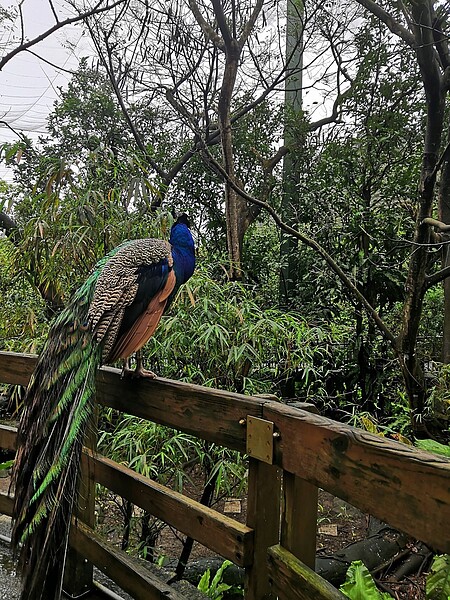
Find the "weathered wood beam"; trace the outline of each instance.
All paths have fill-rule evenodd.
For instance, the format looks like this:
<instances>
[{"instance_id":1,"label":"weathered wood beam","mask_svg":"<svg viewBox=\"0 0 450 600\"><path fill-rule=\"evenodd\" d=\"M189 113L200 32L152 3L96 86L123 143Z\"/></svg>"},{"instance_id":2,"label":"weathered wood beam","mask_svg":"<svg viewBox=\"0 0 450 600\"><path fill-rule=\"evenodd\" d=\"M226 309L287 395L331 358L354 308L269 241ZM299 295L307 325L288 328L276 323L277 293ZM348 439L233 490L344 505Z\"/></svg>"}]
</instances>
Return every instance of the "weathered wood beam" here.
<instances>
[{"instance_id":1,"label":"weathered wood beam","mask_svg":"<svg viewBox=\"0 0 450 600\"><path fill-rule=\"evenodd\" d=\"M17 428L10 426L5 425L0 423L0 448L8 450L14 451L16 448Z\"/></svg>"},{"instance_id":2,"label":"weathered wood beam","mask_svg":"<svg viewBox=\"0 0 450 600\"><path fill-rule=\"evenodd\" d=\"M15 385L27 385L35 366L37 359L37 355L0 351L0 382L3 383Z\"/></svg>"},{"instance_id":3,"label":"weathered wood beam","mask_svg":"<svg viewBox=\"0 0 450 600\"><path fill-rule=\"evenodd\" d=\"M247 517L247 524L254 529L255 541L255 550L252 565L246 569L245 586L245 600L275 600L276 596L272 592L269 580L267 560L267 548L279 541L280 519L281 487L282 474L280 469L272 465L249 458Z\"/></svg>"},{"instance_id":4,"label":"weathered wood beam","mask_svg":"<svg viewBox=\"0 0 450 600\"><path fill-rule=\"evenodd\" d=\"M264 419L274 422L276 430L280 435L276 444L274 462L287 471L338 496L363 511L373 515L394 527L423 541L435 549L445 553L450 553L450 539L447 526L450 522L450 460L383 437L305 412L294 410L280 403L273 403L264 407Z\"/></svg>"},{"instance_id":5,"label":"weathered wood beam","mask_svg":"<svg viewBox=\"0 0 450 600\"><path fill-rule=\"evenodd\" d=\"M239 566L245 566L251 563L253 552L253 530L239 522L178 493L100 455L96 455L86 450L83 455L82 461L85 469L94 480L133 503L224 557L230 560Z\"/></svg>"},{"instance_id":6,"label":"weathered wood beam","mask_svg":"<svg viewBox=\"0 0 450 600\"><path fill-rule=\"evenodd\" d=\"M152 379L135 379L131 382L118 376L118 370L103 367L98 374L97 401L104 405L151 421L178 429L201 438L242 452L246 451L246 430L240 423L249 414L261 416L264 404L269 401L206 387L160 378Z\"/></svg>"},{"instance_id":7,"label":"weathered wood beam","mask_svg":"<svg viewBox=\"0 0 450 600\"><path fill-rule=\"evenodd\" d=\"M80 521L72 523L69 541L72 546L103 572L136 600L186 600L185 596L176 591L122 551L111 546L92 530Z\"/></svg>"},{"instance_id":8,"label":"weathered wood beam","mask_svg":"<svg viewBox=\"0 0 450 600\"><path fill-rule=\"evenodd\" d=\"M284 471L283 476L283 495L280 544L291 552L310 568L315 569L316 553L317 521L318 503L318 487L296 476Z\"/></svg>"},{"instance_id":9,"label":"weathered wood beam","mask_svg":"<svg viewBox=\"0 0 450 600\"><path fill-rule=\"evenodd\" d=\"M120 370L104 367L98 372L96 399L103 405L183 431L207 440L242 452L246 451L246 432L241 423L248 415L261 416L264 405L268 400L166 379L159 377L153 380L143 378L134 380L120 378ZM33 355L0 352L0 382L14 384L27 385L37 359Z\"/></svg>"},{"instance_id":10,"label":"weathered wood beam","mask_svg":"<svg viewBox=\"0 0 450 600\"><path fill-rule=\"evenodd\" d=\"M257 416L273 422L281 438L275 438L274 462L279 467L349 502L358 508L423 541L441 552L450 552L450 539L447 535L447 528L450 521L450 461L391 440L265 399L260 399L162 379L129 381L122 381L116 369L102 369L99 373L99 396L102 403L138 416L186 431L199 437L238 450L245 451L246 431L244 426L247 415ZM0 352L0 382L25 383L34 365L34 360L31 356Z\"/></svg>"},{"instance_id":11,"label":"weathered wood beam","mask_svg":"<svg viewBox=\"0 0 450 600\"><path fill-rule=\"evenodd\" d=\"M13 511L14 497L8 495L3 493L0 493L0 514L4 514L11 517L13 513Z\"/></svg>"}]
</instances>

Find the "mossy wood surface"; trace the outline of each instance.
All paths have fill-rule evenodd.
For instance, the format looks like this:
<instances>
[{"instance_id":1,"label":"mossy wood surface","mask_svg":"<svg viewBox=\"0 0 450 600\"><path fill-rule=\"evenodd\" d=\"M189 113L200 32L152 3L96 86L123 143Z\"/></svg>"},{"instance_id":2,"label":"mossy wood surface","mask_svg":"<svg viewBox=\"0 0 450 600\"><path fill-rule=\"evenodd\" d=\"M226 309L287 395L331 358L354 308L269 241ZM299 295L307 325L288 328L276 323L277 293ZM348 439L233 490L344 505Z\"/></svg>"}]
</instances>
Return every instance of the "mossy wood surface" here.
<instances>
[{"instance_id":1,"label":"mossy wood surface","mask_svg":"<svg viewBox=\"0 0 450 600\"><path fill-rule=\"evenodd\" d=\"M97 399L100 403L142 418L178 429L206 440L242 452L246 452L246 427L239 423L250 414L260 417L265 400L191 384L161 378L136 380L132 381L118 377L118 371L108 368L102 368L99 373Z\"/></svg>"},{"instance_id":2,"label":"mossy wood surface","mask_svg":"<svg viewBox=\"0 0 450 600\"><path fill-rule=\"evenodd\" d=\"M12 516L13 510L13 506L14 498L4 493L0 493L0 514L4 514L8 516Z\"/></svg>"},{"instance_id":3,"label":"mossy wood surface","mask_svg":"<svg viewBox=\"0 0 450 600\"><path fill-rule=\"evenodd\" d=\"M287 550L279 545L275 545L268 550L269 571L272 584L274 591L280 600L344 600L346 597L333 586L315 573L308 567Z\"/></svg>"},{"instance_id":4,"label":"mossy wood surface","mask_svg":"<svg viewBox=\"0 0 450 600\"><path fill-rule=\"evenodd\" d=\"M281 470L272 465L249 458L247 517L247 524L254 529L254 539L255 547L253 563L246 572L245 589L245 600L275 600L269 581L267 567L267 548L279 541L281 489Z\"/></svg>"},{"instance_id":5,"label":"mossy wood surface","mask_svg":"<svg viewBox=\"0 0 450 600\"><path fill-rule=\"evenodd\" d=\"M2 449L14 451L16 447L17 428L1 424L0 427L0 448Z\"/></svg>"},{"instance_id":6,"label":"mossy wood surface","mask_svg":"<svg viewBox=\"0 0 450 600\"><path fill-rule=\"evenodd\" d=\"M281 545L291 552L305 563L309 567L314 569L316 557L317 515L318 509L318 488L293 474L283 471L283 496L281 526Z\"/></svg>"},{"instance_id":7,"label":"mossy wood surface","mask_svg":"<svg viewBox=\"0 0 450 600\"><path fill-rule=\"evenodd\" d=\"M96 397L99 403L136 416L178 429L207 440L242 452L246 452L246 428L239 422L246 419L247 415L261 416L264 404L270 400L175 381L162 378L151 379L133 379L120 377L121 370L104 367L98 373ZM36 356L7 352L0 352L0 382L14 384L27 385L36 361Z\"/></svg>"}]
</instances>

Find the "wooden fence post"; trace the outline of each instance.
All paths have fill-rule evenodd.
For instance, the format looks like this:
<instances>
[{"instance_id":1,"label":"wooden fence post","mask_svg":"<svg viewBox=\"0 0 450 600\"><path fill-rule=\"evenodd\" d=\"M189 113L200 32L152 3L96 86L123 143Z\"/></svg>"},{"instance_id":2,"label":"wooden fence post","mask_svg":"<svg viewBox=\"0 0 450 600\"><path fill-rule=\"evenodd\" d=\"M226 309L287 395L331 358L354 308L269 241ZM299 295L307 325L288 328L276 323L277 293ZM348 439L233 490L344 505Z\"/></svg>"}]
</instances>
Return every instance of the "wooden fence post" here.
<instances>
[{"instance_id":1,"label":"wooden fence post","mask_svg":"<svg viewBox=\"0 0 450 600\"><path fill-rule=\"evenodd\" d=\"M246 569L245 594L245 600L274 600L276 596L272 594L268 571L268 547L277 544L279 539L281 488L281 470L276 466L264 463L249 457L247 525L254 529L254 552L252 566Z\"/></svg>"},{"instance_id":2,"label":"wooden fence post","mask_svg":"<svg viewBox=\"0 0 450 600\"><path fill-rule=\"evenodd\" d=\"M67 555L63 585L63 589L66 595L72 598L77 598L82 596L93 588L93 565L80 554L69 546ZM81 461L82 466L80 474L77 495L74 505L74 513L75 519L79 519L94 530L95 520L95 481L91 474L90 458L86 461ZM98 407L96 404L93 416L87 425L87 430L85 438L85 446L94 451L96 450L98 433Z\"/></svg>"},{"instance_id":3,"label":"wooden fence post","mask_svg":"<svg viewBox=\"0 0 450 600\"><path fill-rule=\"evenodd\" d=\"M281 539L280 544L314 571L315 568L317 525L318 491L317 487L302 479L290 473L283 471L283 505L281 525Z\"/></svg>"}]
</instances>

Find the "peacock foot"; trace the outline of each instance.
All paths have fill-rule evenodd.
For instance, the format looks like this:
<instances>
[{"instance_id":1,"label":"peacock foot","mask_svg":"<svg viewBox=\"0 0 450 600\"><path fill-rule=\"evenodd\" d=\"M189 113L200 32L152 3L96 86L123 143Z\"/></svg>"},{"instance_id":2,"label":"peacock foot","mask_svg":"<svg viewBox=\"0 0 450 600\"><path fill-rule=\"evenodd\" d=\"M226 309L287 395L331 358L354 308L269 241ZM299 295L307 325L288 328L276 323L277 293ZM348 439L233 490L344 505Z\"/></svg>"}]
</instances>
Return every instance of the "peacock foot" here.
<instances>
[{"instance_id":1,"label":"peacock foot","mask_svg":"<svg viewBox=\"0 0 450 600\"><path fill-rule=\"evenodd\" d=\"M135 377L142 377L151 379L155 379L157 376L155 373L150 370L147 369L142 366L138 367L137 366L135 370L134 371Z\"/></svg>"},{"instance_id":2,"label":"peacock foot","mask_svg":"<svg viewBox=\"0 0 450 600\"><path fill-rule=\"evenodd\" d=\"M121 375L121 378L143 378L154 379L158 376L155 373L145 368L143 364L142 358L139 353L136 356L136 365L135 369L131 369L129 365L129 359L125 360Z\"/></svg>"}]
</instances>

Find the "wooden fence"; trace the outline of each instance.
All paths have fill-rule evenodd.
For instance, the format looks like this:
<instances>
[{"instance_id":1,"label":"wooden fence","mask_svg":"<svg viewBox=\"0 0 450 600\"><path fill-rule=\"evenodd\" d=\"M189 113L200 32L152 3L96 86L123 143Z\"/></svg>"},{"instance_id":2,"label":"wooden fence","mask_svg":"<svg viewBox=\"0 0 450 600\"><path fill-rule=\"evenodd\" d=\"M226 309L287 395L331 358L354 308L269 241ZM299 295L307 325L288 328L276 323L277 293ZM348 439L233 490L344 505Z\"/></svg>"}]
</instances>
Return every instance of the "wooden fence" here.
<instances>
[{"instance_id":1,"label":"wooden fence","mask_svg":"<svg viewBox=\"0 0 450 600\"><path fill-rule=\"evenodd\" d=\"M122 380L116 369L104 368L98 372L97 400L100 404L183 431L213 443L247 453L249 458L247 521L244 525L142 476L88 449L83 454L79 512L70 537L72 555L66 570L66 588L75 598L92 584L92 572L85 559L97 566L135 598L149 600L166 598L182 600L180 594L138 565L124 553L107 544L94 530L94 488L98 482L236 564L245 568L245 600L338 599L343 595L313 572L316 552L317 496L319 487L426 543L437 551L450 554L450 461L364 431L265 398L251 397L158 378L154 380ZM26 385L34 366L35 356L0 352L0 382ZM0 426L0 447L15 449L15 434L12 427ZM0 499L0 512L11 514L13 500L4 494Z\"/></svg>"}]
</instances>

